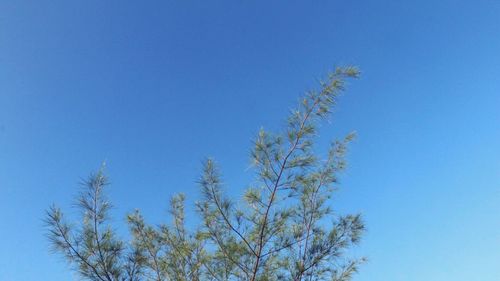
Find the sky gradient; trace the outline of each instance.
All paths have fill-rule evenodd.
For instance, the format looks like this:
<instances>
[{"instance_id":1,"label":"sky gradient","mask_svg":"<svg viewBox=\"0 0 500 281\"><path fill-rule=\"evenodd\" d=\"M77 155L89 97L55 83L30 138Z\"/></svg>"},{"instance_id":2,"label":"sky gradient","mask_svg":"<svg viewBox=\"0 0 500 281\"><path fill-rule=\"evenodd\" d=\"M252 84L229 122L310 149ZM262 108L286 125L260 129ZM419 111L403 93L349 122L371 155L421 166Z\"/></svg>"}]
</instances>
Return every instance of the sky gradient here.
<instances>
[{"instance_id":1,"label":"sky gradient","mask_svg":"<svg viewBox=\"0 0 500 281\"><path fill-rule=\"evenodd\" d=\"M196 182L204 156L214 157L220 165L229 194L240 194L252 175L248 168L251 140L261 126L272 130L281 128L288 111L305 91L316 86L315 81L337 65L357 65L362 71L361 79L350 83L329 124L322 125L318 147L326 148L330 140L355 130L359 139L350 147L348 171L342 176L340 189L332 204L339 213L363 212L368 231L354 254L370 258L354 281L499 281L500 271L500 1L374 1L96 1L0 1L0 281L78 280L59 256L50 254L42 223L45 208L55 202L70 215L76 214L71 206L80 181L106 161L112 184L107 192L114 205L114 223L126 236L125 214L139 207L150 223L170 220L166 212L168 200L175 192L186 192L190 204L199 196Z\"/></svg>"}]
</instances>

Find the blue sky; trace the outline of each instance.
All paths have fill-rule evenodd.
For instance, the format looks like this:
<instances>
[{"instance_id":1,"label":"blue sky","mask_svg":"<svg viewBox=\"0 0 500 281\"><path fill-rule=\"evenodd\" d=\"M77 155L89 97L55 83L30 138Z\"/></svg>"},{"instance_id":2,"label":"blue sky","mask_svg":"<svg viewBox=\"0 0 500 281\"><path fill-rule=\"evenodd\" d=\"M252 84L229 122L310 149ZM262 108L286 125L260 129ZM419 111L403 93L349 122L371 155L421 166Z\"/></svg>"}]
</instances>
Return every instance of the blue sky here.
<instances>
[{"instance_id":1,"label":"blue sky","mask_svg":"<svg viewBox=\"0 0 500 281\"><path fill-rule=\"evenodd\" d=\"M335 65L356 64L363 71L362 78L351 83L329 124L322 127L319 144L325 147L330 140L356 129L358 137L349 154L349 166L333 204L340 213L363 212L369 230L355 254L368 256L370 261L354 279L360 281L431 281L454 280L499 281L500 275L500 4L496 1L342 1L19 1L0 1L0 280L78 280L61 259L49 253L41 222L44 210L54 201L72 215L71 202L79 187L78 182L105 161L112 183L108 193L115 205L114 222L120 230L125 228L124 215L138 207L152 223L169 220L166 211L169 197L176 192L185 192L193 201L198 197L196 182L204 156L212 156L220 163L229 192L237 195L251 177L248 154L252 138L260 127L279 129L287 112L303 92L315 86L315 81Z\"/></svg>"}]
</instances>

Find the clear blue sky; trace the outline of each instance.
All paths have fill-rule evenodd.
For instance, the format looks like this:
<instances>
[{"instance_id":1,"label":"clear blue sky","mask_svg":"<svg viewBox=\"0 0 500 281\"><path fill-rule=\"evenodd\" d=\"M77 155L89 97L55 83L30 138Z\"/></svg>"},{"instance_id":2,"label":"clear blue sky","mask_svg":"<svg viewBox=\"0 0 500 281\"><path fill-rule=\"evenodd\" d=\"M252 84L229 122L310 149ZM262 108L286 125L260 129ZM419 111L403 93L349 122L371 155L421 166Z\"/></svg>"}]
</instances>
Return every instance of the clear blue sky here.
<instances>
[{"instance_id":1,"label":"clear blue sky","mask_svg":"<svg viewBox=\"0 0 500 281\"><path fill-rule=\"evenodd\" d=\"M231 193L239 193L250 176L248 154L252 137L260 127L279 129L287 112L301 94L334 65L355 64L363 71L362 79L352 82L329 125L322 127L320 145L355 129L359 136L349 155L350 165L333 205L340 212L363 212L369 229L356 254L368 255L370 261L354 279L358 281L471 281L500 281L500 5L498 1L345 1L39 1L1 0L0 5L0 281L77 280L60 257L49 254L41 222L44 210L54 201L72 214L71 202L78 189L78 182L106 160L112 183L108 193L116 206L113 219L119 229L125 229L124 213L140 207L152 223L168 220L166 212L168 199L173 193L183 191L195 201L200 162L205 156L214 156L220 163Z\"/></svg>"}]
</instances>

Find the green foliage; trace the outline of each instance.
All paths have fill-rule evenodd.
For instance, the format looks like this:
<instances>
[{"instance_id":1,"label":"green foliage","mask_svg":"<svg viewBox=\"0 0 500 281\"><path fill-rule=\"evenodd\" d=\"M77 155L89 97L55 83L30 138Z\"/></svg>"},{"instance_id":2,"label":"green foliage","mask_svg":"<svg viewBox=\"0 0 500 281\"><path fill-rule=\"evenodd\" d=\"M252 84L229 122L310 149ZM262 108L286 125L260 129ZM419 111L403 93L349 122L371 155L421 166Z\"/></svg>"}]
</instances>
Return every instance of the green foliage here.
<instances>
[{"instance_id":1,"label":"green foliage","mask_svg":"<svg viewBox=\"0 0 500 281\"><path fill-rule=\"evenodd\" d=\"M102 170L91 176L84 183L85 188L78 198L78 205L82 212L83 221L80 228L76 230L64 221L62 212L57 207L51 207L47 212L46 219L46 223L48 227L48 236L54 251L62 253L66 259L70 262L81 275L89 280L127 280L125 276L126 268L134 266L123 259L124 243L116 238L114 232L106 223L110 206L109 202L103 197L103 188L109 183ZM135 280L132 274L127 276L129 280ZM135 262L135 259L130 259L131 263Z\"/></svg>"},{"instance_id":2,"label":"green foliage","mask_svg":"<svg viewBox=\"0 0 500 281\"><path fill-rule=\"evenodd\" d=\"M82 222L78 229L66 223L60 210L54 206L48 210L46 220L49 239L55 251L63 255L85 280L107 281L172 280L214 280L221 281L244 280L258 281L283 280L320 280L343 281L350 280L364 259L346 259L347 250L360 241L364 226L360 215L334 216L329 202L337 183L337 176L346 166L344 159L348 143L354 139L353 133L333 142L325 159L319 158L312 150L319 122L329 115L345 85L346 78L357 78L359 73L355 67L338 68L327 77L326 81L321 81L319 90L308 92L297 109L290 113L285 131L275 134L262 130L255 139L251 156L256 178L243 195L243 200L234 200L224 195L220 172L212 158L205 161L199 183L203 198L195 205L201 218L200 223L192 232L185 227L184 195L173 196L170 203L171 223L154 227L146 223L138 210L127 216L132 239L128 243L118 239L107 223L110 205L102 193L107 181L102 169L85 182L85 189L79 197L78 204L82 212Z\"/></svg>"}]
</instances>

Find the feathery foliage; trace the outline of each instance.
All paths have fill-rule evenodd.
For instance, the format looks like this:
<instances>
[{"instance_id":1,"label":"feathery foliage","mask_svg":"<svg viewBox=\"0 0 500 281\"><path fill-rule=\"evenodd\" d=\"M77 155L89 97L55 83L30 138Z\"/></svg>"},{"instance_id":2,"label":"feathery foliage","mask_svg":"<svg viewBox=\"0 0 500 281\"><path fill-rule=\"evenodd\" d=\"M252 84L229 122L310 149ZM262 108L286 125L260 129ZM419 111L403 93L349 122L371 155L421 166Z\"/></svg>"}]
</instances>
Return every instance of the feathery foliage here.
<instances>
[{"instance_id":1,"label":"feathery foliage","mask_svg":"<svg viewBox=\"0 0 500 281\"><path fill-rule=\"evenodd\" d=\"M132 281L153 280L158 281L209 280L222 281L243 280L260 281L283 280L318 280L349 281L364 259L348 259L346 255L351 247L359 242L365 226L359 214L340 216L333 213L329 202L336 187L338 174L345 169L345 156L349 142L354 138L353 133L333 142L325 159L317 157L313 150L319 122L330 114L345 86L346 79L359 77L358 69L346 66L330 73L325 81L321 81L319 89L307 93L296 110L290 113L285 131L276 134L261 130L253 144L251 158L256 177L250 188L246 189L241 201L225 196L219 168L211 158L206 160L199 181L203 198L195 205L200 217L200 224L190 231L186 226L184 207L185 196L181 194L174 196L170 203L171 223L158 226L148 225L138 210L128 215L127 219L131 234L130 243L120 240L108 223L108 212L111 206L105 197L103 191L108 182L102 169L87 180L78 199L78 206L82 211L82 222L78 228L66 223L61 212L56 206L49 209L46 216L48 237L55 252L62 254L65 258L85 280L102 281Z\"/></svg>"}]
</instances>

